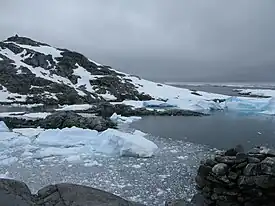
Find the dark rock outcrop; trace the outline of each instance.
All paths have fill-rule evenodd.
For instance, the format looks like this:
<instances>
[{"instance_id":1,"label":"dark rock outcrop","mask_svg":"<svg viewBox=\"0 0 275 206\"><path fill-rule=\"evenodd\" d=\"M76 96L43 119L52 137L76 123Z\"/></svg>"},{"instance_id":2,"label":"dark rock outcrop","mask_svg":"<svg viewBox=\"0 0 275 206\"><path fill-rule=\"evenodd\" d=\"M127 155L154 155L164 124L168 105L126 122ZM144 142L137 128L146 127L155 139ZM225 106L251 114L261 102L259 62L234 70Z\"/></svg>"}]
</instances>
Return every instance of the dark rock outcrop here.
<instances>
[{"instance_id":1,"label":"dark rock outcrop","mask_svg":"<svg viewBox=\"0 0 275 206\"><path fill-rule=\"evenodd\" d=\"M117 125L108 118L105 118L97 116L93 117L84 117L74 112L70 111L63 111L61 112L56 112L51 115L47 116L45 119L31 120L20 119L11 117L8 117L0 118L0 121L4 121L9 128L22 128L39 127L47 129L54 129L58 128L60 129L68 127L73 127L73 126L86 129L90 129L99 131L103 131L109 128L115 128L116 126Z\"/></svg>"},{"instance_id":2,"label":"dark rock outcrop","mask_svg":"<svg viewBox=\"0 0 275 206\"><path fill-rule=\"evenodd\" d=\"M197 177L195 179L200 193L204 198L204 205L213 205L223 206L227 205L242 206L268 206L275 205L275 201L274 197L275 191L275 153L273 150L262 147L255 148L247 153L244 153L243 148L239 146L236 147L221 154L218 154L214 157L202 162L198 171Z\"/></svg>"},{"instance_id":3,"label":"dark rock outcrop","mask_svg":"<svg viewBox=\"0 0 275 206\"><path fill-rule=\"evenodd\" d=\"M83 111L83 112L94 113L98 115L98 116L109 117L113 114L116 113L120 115L128 117L131 116L147 116L151 115L164 116L203 116L207 115L199 112L185 110L175 109L169 109L162 111L153 110L149 110L145 108L134 108L131 106L123 104L111 104L108 102L100 102L102 103L95 104L94 108Z\"/></svg>"},{"instance_id":4,"label":"dark rock outcrop","mask_svg":"<svg viewBox=\"0 0 275 206\"><path fill-rule=\"evenodd\" d=\"M131 202L110 193L96 189L90 187L72 184L65 183L47 186L38 191L38 193L33 195L30 191L26 184L22 182L14 180L6 179L0 179L0 197L1 201L0 205L11 206L52 206L56 205L61 206L77 205L82 206L142 206L142 204L136 203Z\"/></svg>"},{"instance_id":5,"label":"dark rock outcrop","mask_svg":"<svg viewBox=\"0 0 275 206\"><path fill-rule=\"evenodd\" d=\"M93 129L99 131L103 131L109 128L113 128L116 126L115 125L110 119L106 119L102 117L91 117L87 118L70 111L63 111L61 112L57 112L53 114L48 116L44 119L40 121L40 127L48 129L57 128L74 127L72 126L89 129Z\"/></svg>"}]
</instances>

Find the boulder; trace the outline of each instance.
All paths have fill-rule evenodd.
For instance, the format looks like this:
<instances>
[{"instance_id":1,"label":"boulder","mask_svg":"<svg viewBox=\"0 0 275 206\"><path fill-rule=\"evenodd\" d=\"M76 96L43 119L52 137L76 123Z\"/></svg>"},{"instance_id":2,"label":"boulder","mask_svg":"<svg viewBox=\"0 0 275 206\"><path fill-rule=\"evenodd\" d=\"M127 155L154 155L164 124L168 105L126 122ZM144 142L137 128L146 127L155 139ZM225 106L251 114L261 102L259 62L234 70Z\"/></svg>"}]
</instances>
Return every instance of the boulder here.
<instances>
[{"instance_id":1,"label":"boulder","mask_svg":"<svg viewBox=\"0 0 275 206\"><path fill-rule=\"evenodd\" d=\"M36 204L33 202L33 198L31 193L29 189L25 183L19 181L8 179L0 179L0 195L1 205L10 206L16 206L14 205L23 206L33 206Z\"/></svg>"},{"instance_id":2,"label":"boulder","mask_svg":"<svg viewBox=\"0 0 275 206\"><path fill-rule=\"evenodd\" d=\"M212 172L217 175L220 176L222 176L226 174L228 169L228 166L226 164L222 163L220 163L216 164L212 169Z\"/></svg>"},{"instance_id":3,"label":"boulder","mask_svg":"<svg viewBox=\"0 0 275 206\"><path fill-rule=\"evenodd\" d=\"M70 205L89 206L93 205L96 206L142 206L142 204L131 202L110 193L89 187L73 184L65 183L47 186L38 191L38 193L33 195L30 191L26 184L22 182L14 180L8 179L0 179L0 196L2 204L0 205L11 206L29 206L44 205L53 206L51 205L66 206Z\"/></svg>"},{"instance_id":4,"label":"boulder","mask_svg":"<svg viewBox=\"0 0 275 206\"><path fill-rule=\"evenodd\" d=\"M58 202L60 206L74 205L89 206L93 205L98 206L142 206L142 204L130 202L110 193L89 187L80 185L64 183L59 184L47 186L38 191L36 198L36 202L40 205L56 205Z\"/></svg>"}]
</instances>

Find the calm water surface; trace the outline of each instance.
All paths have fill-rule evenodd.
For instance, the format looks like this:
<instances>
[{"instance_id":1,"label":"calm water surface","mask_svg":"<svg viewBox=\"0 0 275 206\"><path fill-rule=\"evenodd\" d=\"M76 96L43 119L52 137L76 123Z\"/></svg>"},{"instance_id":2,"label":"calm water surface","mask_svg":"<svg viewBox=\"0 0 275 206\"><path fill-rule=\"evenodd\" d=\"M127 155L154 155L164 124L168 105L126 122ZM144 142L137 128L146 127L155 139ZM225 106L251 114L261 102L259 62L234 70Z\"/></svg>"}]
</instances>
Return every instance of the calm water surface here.
<instances>
[{"instance_id":1,"label":"calm water surface","mask_svg":"<svg viewBox=\"0 0 275 206\"><path fill-rule=\"evenodd\" d=\"M201 144L220 149L224 149L235 146L238 144L244 145L247 149L257 145L266 145L271 147L275 147L275 122L274 117L258 116L239 114L218 113L209 116L201 117L181 117L175 116L171 117L153 116L144 117L141 121L135 122L131 125L135 128L156 136L165 137L169 137L175 140L183 140L197 144Z\"/></svg>"}]
</instances>

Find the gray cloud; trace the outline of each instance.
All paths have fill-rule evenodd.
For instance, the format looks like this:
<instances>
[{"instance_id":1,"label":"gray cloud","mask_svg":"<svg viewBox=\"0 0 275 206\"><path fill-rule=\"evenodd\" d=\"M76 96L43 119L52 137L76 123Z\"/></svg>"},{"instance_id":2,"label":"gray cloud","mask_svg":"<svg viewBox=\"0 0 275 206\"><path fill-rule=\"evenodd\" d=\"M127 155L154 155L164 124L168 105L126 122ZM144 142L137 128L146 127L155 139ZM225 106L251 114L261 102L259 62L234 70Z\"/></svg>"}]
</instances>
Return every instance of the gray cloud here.
<instances>
[{"instance_id":1,"label":"gray cloud","mask_svg":"<svg viewBox=\"0 0 275 206\"><path fill-rule=\"evenodd\" d=\"M16 33L37 39L59 47L67 47L84 53L89 57L100 62L114 66L122 70L138 74L148 78L164 81L182 80L225 81L243 80L248 81L275 81L275 43L273 39L275 35L275 1L271 0L260 1L256 0L170 0L141 0L137 1L125 0L58 0L54 1L28 0L21 1L15 0L0 0L0 38L4 39Z\"/></svg>"}]
</instances>

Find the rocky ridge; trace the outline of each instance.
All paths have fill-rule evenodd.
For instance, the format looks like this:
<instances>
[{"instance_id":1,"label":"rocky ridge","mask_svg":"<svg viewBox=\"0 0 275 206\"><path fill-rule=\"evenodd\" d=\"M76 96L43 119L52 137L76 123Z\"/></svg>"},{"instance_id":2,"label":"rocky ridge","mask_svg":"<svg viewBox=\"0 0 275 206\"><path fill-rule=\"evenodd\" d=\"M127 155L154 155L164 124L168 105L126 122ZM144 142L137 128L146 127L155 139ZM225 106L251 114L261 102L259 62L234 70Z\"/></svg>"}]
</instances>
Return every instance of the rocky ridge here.
<instances>
[{"instance_id":1,"label":"rocky ridge","mask_svg":"<svg viewBox=\"0 0 275 206\"><path fill-rule=\"evenodd\" d=\"M153 98L149 95L138 91L136 85L131 82L130 76L117 71L108 66L99 64L90 60L83 55L79 53L65 49L61 49L52 47L47 44L36 41L26 37L20 37L16 35L4 41L0 42L0 89L7 97L7 102L30 104L41 103L48 105L67 104L75 104L92 103L109 100L116 101L122 101L126 99L135 100L149 100Z\"/></svg>"}]
</instances>

